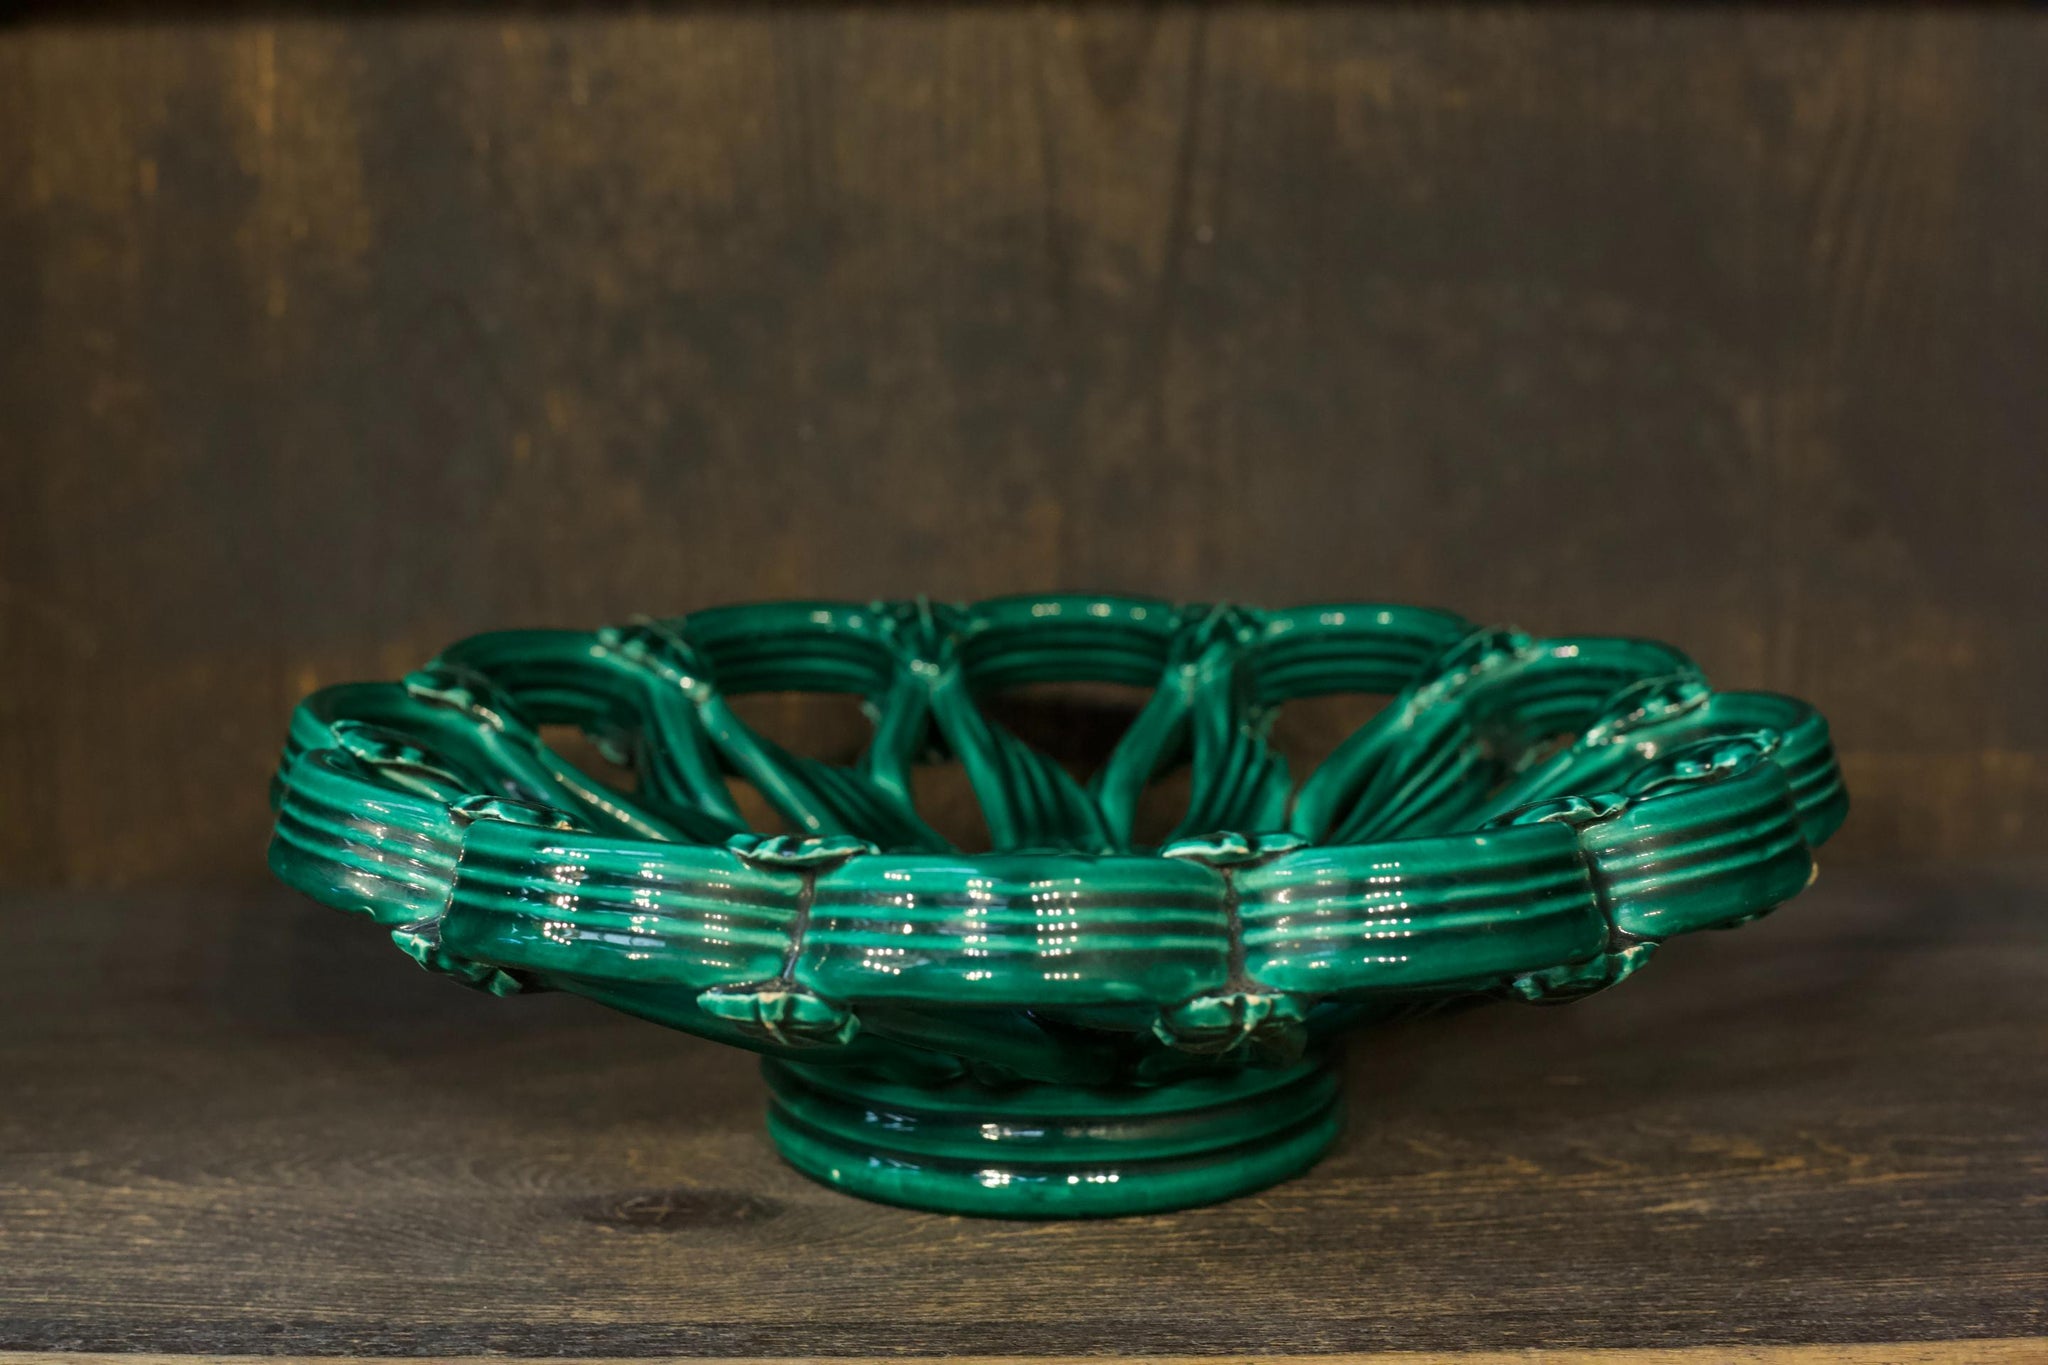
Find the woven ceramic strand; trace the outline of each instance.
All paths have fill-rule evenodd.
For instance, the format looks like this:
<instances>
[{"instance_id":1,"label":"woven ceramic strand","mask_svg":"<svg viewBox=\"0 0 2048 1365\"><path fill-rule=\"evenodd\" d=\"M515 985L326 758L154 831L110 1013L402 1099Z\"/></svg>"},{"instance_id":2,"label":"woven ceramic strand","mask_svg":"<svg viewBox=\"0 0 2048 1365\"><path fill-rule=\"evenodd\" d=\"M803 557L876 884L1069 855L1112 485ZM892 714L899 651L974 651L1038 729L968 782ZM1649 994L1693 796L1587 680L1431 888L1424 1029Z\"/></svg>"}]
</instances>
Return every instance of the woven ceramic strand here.
<instances>
[{"instance_id":1,"label":"woven ceramic strand","mask_svg":"<svg viewBox=\"0 0 2048 1365\"><path fill-rule=\"evenodd\" d=\"M1072 1059L982 1031L902 1021L856 1045L864 1014L969 1003L1053 1013L1142 1008L1167 1047L1207 1055L1256 1037L1296 1055L1318 1001L1357 1004L1486 991L1547 1000L1614 983L1669 935L1742 922L1797 892L1847 806L1823 722L1809 707L1781 696L1712 693L1687 658L1662 644L1610 639L1536 641L1411 607L1349 606L1275 611L1073 597L1005 599L969 607L771 603L593 632L519 631L469 639L400 684L355 684L316 693L298 711L280 778L275 868L315 898L378 918L424 964L496 990L563 985L683 1028L761 1050L905 1063L895 1042L1045 1079L1072 1079ZM1056 680L1151 685L1153 695L1089 788L986 717L979 700L1005 688ZM855 692L872 707L875 739L858 763L842 767L791 754L743 724L725 698L759 690ZM1284 762L1264 739L1273 712L1290 700L1342 691L1399 694L1291 793ZM913 808L909 770L935 734L963 762L994 839L990 854L954 853ZM1177 754L1192 765L1191 806L1165 846L1139 851L1129 843L1138 791ZM541 741L538 726L568 723L632 759L640 789L621 793L578 771ZM723 779L731 771L751 781L803 837L748 834Z\"/></svg>"}]
</instances>

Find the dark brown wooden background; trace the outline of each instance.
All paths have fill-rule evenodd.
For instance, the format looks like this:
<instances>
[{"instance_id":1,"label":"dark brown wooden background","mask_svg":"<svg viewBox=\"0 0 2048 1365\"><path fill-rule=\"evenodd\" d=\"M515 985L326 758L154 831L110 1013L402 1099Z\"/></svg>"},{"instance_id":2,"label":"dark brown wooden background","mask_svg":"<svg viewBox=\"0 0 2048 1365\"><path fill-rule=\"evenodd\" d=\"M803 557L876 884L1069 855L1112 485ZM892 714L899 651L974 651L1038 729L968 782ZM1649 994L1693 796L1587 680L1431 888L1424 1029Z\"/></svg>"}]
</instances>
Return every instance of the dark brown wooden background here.
<instances>
[{"instance_id":1,"label":"dark brown wooden background","mask_svg":"<svg viewBox=\"0 0 2048 1365\"><path fill-rule=\"evenodd\" d=\"M1859 805L1842 857L1999 853L2038 845L2048 808L2048 15L1943 9L818 6L699 11L194 7L147 22L53 8L0 33L0 885L244 884L262 878L266 780L290 703L318 682L402 671L454 636L499 624L582 623L764 595L984 594L1050 585L1267 600L1423 599L1540 631L1619 630L1680 641L1727 683L1798 691L1833 717Z\"/></svg>"}]
</instances>

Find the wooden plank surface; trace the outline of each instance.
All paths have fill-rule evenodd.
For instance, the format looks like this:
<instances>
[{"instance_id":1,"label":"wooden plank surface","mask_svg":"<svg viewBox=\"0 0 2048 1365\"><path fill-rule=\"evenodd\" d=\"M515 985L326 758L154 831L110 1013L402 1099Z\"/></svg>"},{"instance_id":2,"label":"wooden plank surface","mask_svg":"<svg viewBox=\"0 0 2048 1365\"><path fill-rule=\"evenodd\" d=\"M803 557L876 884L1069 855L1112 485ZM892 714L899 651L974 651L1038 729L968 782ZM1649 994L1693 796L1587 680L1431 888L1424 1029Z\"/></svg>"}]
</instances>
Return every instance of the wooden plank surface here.
<instances>
[{"instance_id":1,"label":"wooden plank surface","mask_svg":"<svg viewBox=\"0 0 2048 1365\"><path fill-rule=\"evenodd\" d=\"M164 9L47 5L0 31L0 714L0 885L260 884L266 781L291 701L318 682L399 673L461 633L519 623L583 624L767 594L974 596L1053 584L1265 601L1405 597L1547 632L1607 630L1665 636L1692 649L1722 682L1806 694L1834 717L1859 806L1836 857L2030 850L2047 827L2048 393L2048 14L1960 7L1125 5L404 6L201 4Z\"/></svg>"},{"instance_id":2,"label":"wooden plank surface","mask_svg":"<svg viewBox=\"0 0 2048 1365\"><path fill-rule=\"evenodd\" d=\"M9 970L0 1024L0 1348L205 1354L858 1355L1192 1354L1713 1347L1722 1354L1780 1344L1952 1343L1841 1360L2009 1359L1954 1342L2048 1336L2048 866L1834 871L1791 909L1736 933L1677 941L1621 988L1570 1008L1495 1007L1361 1037L1349 1063L1350 1129L1336 1153L1308 1176L1247 1200L1179 1215L1099 1223L1001 1224L890 1210L829 1193L781 1165L761 1134L761 1086L748 1058L562 997L496 1000L420 973L363 924L286 896L51 894L0 899Z\"/></svg>"},{"instance_id":3,"label":"wooden plank surface","mask_svg":"<svg viewBox=\"0 0 2048 1365\"><path fill-rule=\"evenodd\" d=\"M1302 1356L1256 1356L1262 1365L2036 1365L2048 1354L2048 1343L2038 1339L1989 1340L1840 1346L1743 1347L1743 1345L1650 1350L1328 1353ZM250 1365L250 1357L227 1355L0 1352L0 1365ZM1042 1365L1061 1358L1047 1356L887 1356L896 1365ZM1108 1354L1069 1358L1101 1364L1126 1359L1143 1365L1225 1365L1234 1357L1207 1355L1120 1357ZM266 1356L267 1365L325 1365L347 1359L352 1365L415 1365L419 1358ZM692 1365L732 1365L736 1360L765 1365L766 1357L618 1357L636 1365L690 1361ZM875 1360L877 1357L785 1357L792 1365L838 1365L839 1362ZM564 1365L563 1361L532 1360L531 1365Z\"/></svg>"}]
</instances>

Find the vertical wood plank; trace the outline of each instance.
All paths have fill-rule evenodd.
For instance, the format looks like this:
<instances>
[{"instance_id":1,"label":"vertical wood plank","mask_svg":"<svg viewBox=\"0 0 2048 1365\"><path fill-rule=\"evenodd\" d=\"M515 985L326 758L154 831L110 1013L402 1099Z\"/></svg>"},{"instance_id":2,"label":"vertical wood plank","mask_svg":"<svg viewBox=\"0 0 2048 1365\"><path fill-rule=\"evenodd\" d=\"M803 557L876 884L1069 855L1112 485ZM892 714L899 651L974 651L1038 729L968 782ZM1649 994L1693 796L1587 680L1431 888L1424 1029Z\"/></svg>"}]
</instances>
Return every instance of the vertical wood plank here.
<instances>
[{"instance_id":1,"label":"vertical wood plank","mask_svg":"<svg viewBox=\"0 0 2048 1365\"><path fill-rule=\"evenodd\" d=\"M1416 598L1543 631L1617 630L1678 640L1726 683L1799 691L1833 716L1860 806L1836 857L2027 849L2048 817L2044 551L2048 280L2033 236L2048 207L2046 27L2008 11L1256 6L849 6L749 10L276 12L34 22L0 30L0 306L6 505L0 524L1 879L38 885L259 878L266 774L290 699L324 680L398 672L457 634L518 621L579 623L760 595L982 594L1050 584L1282 602L1335 596Z\"/></svg>"}]
</instances>

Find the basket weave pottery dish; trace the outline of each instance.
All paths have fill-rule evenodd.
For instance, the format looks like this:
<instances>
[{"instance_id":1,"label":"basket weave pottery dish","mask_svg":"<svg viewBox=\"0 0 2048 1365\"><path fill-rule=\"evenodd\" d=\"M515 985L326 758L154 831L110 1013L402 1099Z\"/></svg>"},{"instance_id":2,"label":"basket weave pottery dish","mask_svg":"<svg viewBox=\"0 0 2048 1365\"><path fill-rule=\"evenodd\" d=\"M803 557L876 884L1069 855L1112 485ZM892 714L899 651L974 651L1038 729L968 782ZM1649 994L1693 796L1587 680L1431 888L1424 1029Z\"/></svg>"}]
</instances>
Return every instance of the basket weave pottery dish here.
<instances>
[{"instance_id":1,"label":"basket weave pottery dish","mask_svg":"<svg viewBox=\"0 0 2048 1365\"><path fill-rule=\"evenodd\" d=\"M1242 1194L1302 1170L1330 1145L1340 1120L1332 1047L1348 1031L1457 1000L1565 1001L1619 982L1673 935L1752 920L1801 890L1848 804L1822 717L1782 695L1713 692L1687 657L1666 645L1622 638L1534 639L1431 610L1374 604L1270 610L1054 595L976 603L769 603L591 631L517 630L466 639L402 682L331 686L299 705L275 785L274 871L316 900L371 917L425 967L497 994L554 988L763 1055L773 1140L801 1172L866 1198L958 1213L1059 1217L1158 1211ZM985 714L993 695L1054 681L1149 687L1150 699L1086 785ZM741 722L726 699L758 691L852 693L863 699L874 735L858 761L840 766L790 753ZM1266 737L1276 711L1293 700L1344 692L1396 695L1297 786ZM916 764L948 753L961 761L990 831L990 852L960 852L921 818L911 795ZM1192 785L1185 816L1161 844L1133 843L1137 798L1154 776L1185 762ZM576 725L636 777L628 792L581 772L541 740L540 725ZM797 834L749 831L727 776L751 782Z\"/></svg>"}]
</instances>

